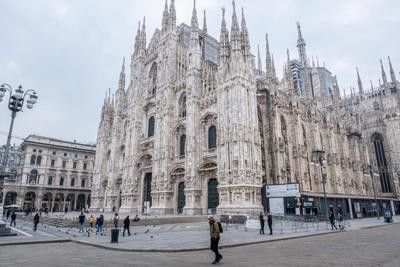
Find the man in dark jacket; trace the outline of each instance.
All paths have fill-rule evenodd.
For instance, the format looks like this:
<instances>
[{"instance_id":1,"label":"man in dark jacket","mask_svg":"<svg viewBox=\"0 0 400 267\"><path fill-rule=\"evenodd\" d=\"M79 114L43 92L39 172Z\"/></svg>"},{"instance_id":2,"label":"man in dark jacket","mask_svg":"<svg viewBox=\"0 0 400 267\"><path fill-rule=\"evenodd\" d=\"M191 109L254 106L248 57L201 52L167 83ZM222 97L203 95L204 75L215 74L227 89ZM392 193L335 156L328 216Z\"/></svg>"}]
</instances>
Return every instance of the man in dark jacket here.
<instances>
[{"instance_id":1,"label":"man in dark jacket","mask_svg":"<svg viewBox=\"0 0 400 267\"><path fill-rule=\"evenodd\" d=\"M259 219L261 228L260 229L260 235L264 234L265 235L264 229L265 221L264 215L263 212L260 212Z\"/></svg>"},{"instance_id":2,"label":"man in dark jacket","mask_svg":"<svg viewBox=\"0 0 400 267\"><path fill-rule=\"evenodd\" d=\"M270 232L270 235L272 235L272 216L269 212L268 215L267 221Z\"/></svg>"},{"instance_id":3,"label":"man in dark jacket","mask_svg":"<svg viewBox=\"0 0 400 267\"><path fill-rule=\"evenodd\" d=\"M14 227L16 227L16 214L14 210L11 216L11 220L10 225L11 227L14 223Z\"/></svg>"},{"instance_id":4,"label":"man in dark jacket","mask_svg":"<svg viewBox=\"0 0 400 267\"><path fill-rule=\"evenodd\" d=\"M130 233L130 228L129 230L130 224L130 220L128 215L124 220L124 225L123 236L124 236L126 229L128 233L128 236L132 235Z\"/></svg>"},{"instance_id":5,"label":"man in dark jacket","mask_svg":"<svg viewBox=\"0 0 400 267\"><path fill-rule=\"evenodd\" d=\"M210 249L215 253L215 259L212 263L212 264L216 264L220 262L222 259L223 258L221 254L220 255L218 249L220 237L220 230L218 222L216 222L212 216L209 216L210 233L211 241Z\"/></svg>"},{"instance_id":6,"label":"man in dark jacket","mask_svg":"<svg viewBox=\"0 0 400 267\"><path fill-rule=\"evenodd\" d=\"M9 209L7 209L6 216L6 218L7 222L10 216L11 212L11 210Z\"/></svg>"},{"instance_id":7,"label":"man in dark jacket","mask_svg":"<svg viewBox=\"0 0 400 267\"><path fill-rule=\"evenodd\" d=\"M99 233L102 235L103 235L102 230L103 232L103 227L104 219L103 215L99 215L101 216L97 218L96 221L96 236L98 232Z\"/></svg>"},{"instance_id":8,"label":"man in dark jacket","mask_svg":"<svg viewBox=\"0 0 400 267\"><path fill-rule=\"evenodd\" d=\"M33 220L34 227L33 230L35 231L37 230L37 226L39 222L39 220L40 218L38 213L36 213Z\"/></svg>"},{"instance_id":9,"label":"man in dark jacket","mask_svg":"<svg viewBox=\"0 0 400 267\"><path fill-rule=\"evenodd\" d=\"M84 214L83 213L82 211L79 217L79 232L84 232L84 225L86 218Z\"/></svg>"}]
</instances>

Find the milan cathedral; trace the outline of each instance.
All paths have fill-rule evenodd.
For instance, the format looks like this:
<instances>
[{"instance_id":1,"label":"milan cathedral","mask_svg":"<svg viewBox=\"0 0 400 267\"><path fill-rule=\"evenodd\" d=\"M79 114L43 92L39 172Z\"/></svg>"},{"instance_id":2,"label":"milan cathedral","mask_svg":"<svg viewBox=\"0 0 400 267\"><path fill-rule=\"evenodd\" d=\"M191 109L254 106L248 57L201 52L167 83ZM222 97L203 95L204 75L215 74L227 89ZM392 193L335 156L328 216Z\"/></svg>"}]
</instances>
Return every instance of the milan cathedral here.
<instances>
[{"instance_id":1,"label":"milan cathedral","mask_svg":"<svg viewBox=\"0 0 400 267\"><path fill-rule=\"evenodd\" d=\"M107 94L103 105L97 139L97 147L91 198L93 209L144 214L178 214L193 215L214 213L221 214L253 214L267 209L277 213L302 215L323 213L326 208L340 209L354 217L370 216L377 205L382 209L388 208L397 213L400 208L400 86L389 58L390 80L386 75L382 60L380 69L383 78L378 85L364 86L357 68L358 91L352 88L349 95L341 95L336 77L324 66L307 57L305 41L298 23L298 59L291 59L288 50L282 79L277 76L267 34L265 70L258 50L258 56L251 53L248 30L243 9L239 20L234 1L230 31L227 25L223 8L219 41L208 34L205 13L203 28L199 27L197 12L194 5L190 26L176 23L175 2L171 0L164 8L161 29L157 29L147 44L145 19L138 28L128 77L123 63L116 94ZM298 193L281 197L282 204L267 196L276 185L296 185Z\"/></svg>"}]
</instances>

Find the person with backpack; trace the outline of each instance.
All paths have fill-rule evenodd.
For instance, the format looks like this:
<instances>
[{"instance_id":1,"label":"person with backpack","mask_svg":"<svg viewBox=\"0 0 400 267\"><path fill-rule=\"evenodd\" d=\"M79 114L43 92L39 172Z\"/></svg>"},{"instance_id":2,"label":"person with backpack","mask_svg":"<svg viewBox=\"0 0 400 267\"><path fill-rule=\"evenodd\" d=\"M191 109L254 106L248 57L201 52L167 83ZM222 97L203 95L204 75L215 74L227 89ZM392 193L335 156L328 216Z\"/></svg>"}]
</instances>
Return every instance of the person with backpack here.
<instances>
[{"instance_id":1,"label":"person with backpack","mask_svg":"<svg viewBox=\"0 0 400 267\"><path fill-rule=\"evenodd\" d=\"M210 227L210 231L211 243L210 248L215 254L215 259L212 263L212 264L216 264L220 262L222 260L223 256L218 252L219 247L220 235L223 231L221 223L214 220L213 216L209 216L208 218Z\"/></svg>"},{"instance_id":2,"label":"person with backpack","mask_svg":"<svg viewBox=\"0 0 400 267\"><path fill-rule=\"evenodd\" d=\"M130 233L130 228L129 230L130 224L130 220L128 215L124 220L124 225L123 236L124 236L126 229L128 233L128 236L132 235Z\"/></svg>"}]
</instances>

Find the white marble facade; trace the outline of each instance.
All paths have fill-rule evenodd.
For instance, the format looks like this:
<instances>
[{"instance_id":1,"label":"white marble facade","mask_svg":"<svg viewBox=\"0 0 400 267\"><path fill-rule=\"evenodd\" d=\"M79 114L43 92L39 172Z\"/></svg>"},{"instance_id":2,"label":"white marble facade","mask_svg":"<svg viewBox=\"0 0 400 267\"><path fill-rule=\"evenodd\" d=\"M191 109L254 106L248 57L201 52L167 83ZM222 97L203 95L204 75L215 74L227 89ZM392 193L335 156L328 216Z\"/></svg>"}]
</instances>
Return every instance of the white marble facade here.
<instances>
[{"instance_id":1,"label":"white marble facade","mask_svg":"<svg viewBox=\"0 0 400 267\"><path fill-rule=\"evenodd\" d=\"M348 197L355 196L369 198L373 196L369 165L378 173L375 177L377 196L396 200L399 190L400 161L399 112L399 84L390 63L391 82L387 80L382 66L383 84L365 91L360 79L357 91L346 97L340 96L336 78L325 68L309 62L306 54L305 43L298 24L299 71L301 79L293 75L293 61L288 56L283 79L276 77L274 61L267 44L266 68L263 72L260 56L257 63L250 50L249 36L243 11L240 25L234 6L230 31L226 25L224 8L219 41L208 35L205 17L203 29L199 28L195 7L190 26L182 24L177 27L174 0L164 8L161 30L157 29L147 44L145 22L138 28L134 49L130 63L130 75L126 77L124 61L116 93L106 95L99 124L92 192L92 208L124 212L162 214L253 213L263 210L261 189L264 184L299 183L302 194L309 195L322 193L320 170L313 151L320 148L325 151L324 171L327 179L326 188L329 196ZM376 145L381 140L382 147Z\"/></svg>"}]
</instances>

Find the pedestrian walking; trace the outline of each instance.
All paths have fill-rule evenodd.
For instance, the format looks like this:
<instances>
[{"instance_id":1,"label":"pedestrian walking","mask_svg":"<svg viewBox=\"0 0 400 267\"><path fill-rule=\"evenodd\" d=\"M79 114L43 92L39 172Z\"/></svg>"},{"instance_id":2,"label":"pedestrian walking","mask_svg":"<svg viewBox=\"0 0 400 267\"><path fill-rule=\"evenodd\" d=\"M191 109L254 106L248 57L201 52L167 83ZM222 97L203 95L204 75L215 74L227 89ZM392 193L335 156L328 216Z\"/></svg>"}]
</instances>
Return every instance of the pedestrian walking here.
<instances>
[{"instance_id":1,"label":"pedestrian walking","mask_svg":"<svg viewBox=\"0 0 400 267\"><path fill-rule=\"evenodd\" d=\"M115 213L114 220L113 218L113 223L115 228L118 228L118 222L119 218L118 213Z\"/></svg>"},{"instance_id":2,"label":"pedestrian walking","mask_svg":"<svg viewBox=\"0 0 400 267\"><path fill-rule=\"evenodd\" d=\"M261 228L260 229L260 235L264 234L265 235L264 229L265 225L265 220L263 212L260 212L259 219Z\"/></svg>"},{"instance_id":3,"label":"pedestrian walking","mask_svg":"<svg viewBox=\"0 0 400 267\"><path fill-rule=\"evenodd\" d=\"M336 231L337 229L337 228L335 224L335 216L333 211L331 211L329 216L329 220L331 225L331 230L334 230L334 227Z\"/></svg>"},{"instance_id":4,"label":"pedestrian walking","mask_svg":"<svg viewBox=\"0 0 400 267\"><path fill-rule=\"evenodd\" d=\"M95 221L95 219L92 213L89 218L89 222L90 228L93 228L93 224Z\"/></svg>"},{"instance_id":5,"label":"pedestrian walking","mask_svg":"<svg viewBox=\"0 0 400 267\"><path fill-rule=\"evenodd\" d=\"M7 209L6 218L7 222L9 218L10 217L11 211L10 209Z\"/></svg>"},{"instance_id":6,"label":"pedestrian walking","mask_svg":"<svg viewBox=\"0 0 400 267\"><path fill-rule=\"evenodd\" d=\"M98 232L99 233L101 234L99 235L103 235L102 231L103 231L104 218L103 215L99 215L101 216L97 218L96 221L96 236Z\"/></svg>"},{"instance_id":7,"label":"pedestrian walking","mask_svg":"<svg viewBox=\"0 0 400 267\"><path fill-rule=\"evenodd\" d=\"M339 223L339 228L340 230L344 230L343 216L341 211L339 211L337 215L337 216Z\"/></svg>"},{"instance_id":8,"label":"pedestrian walking","mask_svg":"<svg viewBox=\"0 0 400 267\"><path fill-rule=\"evenodd\" d=\"M10 226L14 225L15 228L16 226L16 215L15 211L13 211L11 217L11 219Z\"/></svg>"},{"instance_id":9,"label":"pedestrian walking","mask_svg":"<svg viewBox=\"0 0 400 267\"><path fill-rule=\"evenodd\" d=\"M129 229L130 225L130 220L128 215L124 220L124 225L123 236L124 236L126 229L128 233L128 236L132 235L130 233L130 227Z\"/></svg>"},{"instance_id":10,"label":"pedestrian walking","mask_svg":"<svg viewBox=\"0 0 400 267\"><path fill-rule=\"evenodd\" d=\"M272 215L269 213L268 212L267 221L270 232L270 234L271 236L273 232L272 229Z\"/></svg>"},{"instance_id":11,"label":"pedestrian walking","mask_svg":"<svg viewBox=\"0 0 400 267\"><path fill-rule=\"evenodd\" d=\"M79 219L79 232L84 232L84 225L86 218L84 214L83 213L82 211L81 213L78 219Z\"/></svg>"},{"instance_id":12,"label":"pedestrian walking","mask_svg":"<svg viewBox=\"0 0 400 267\"><path fill-rule=\"evenodd\" d=\"M220 255L218 250L219 248L220 235L222 228L222 227L220 223L215 221L213 217L214 216L209 216L210 233L211 243L210 248L215 254L215 259L212 263L212 264L216 264L220 262L222 260L223 256L221 254Z\"/></svg>"},{"instance_id":13,"label":"pedestrian walking","mask_svg":"<svg viewBox=\"0 0 400 267\"><path fill-rule=\"evenodd\" d=\"M39 223L40 218L39 213L36 213L34 217L33 222L34 226L33 229L36 233L37 227L37 226Z\"/></svg>"}]
</instances>

